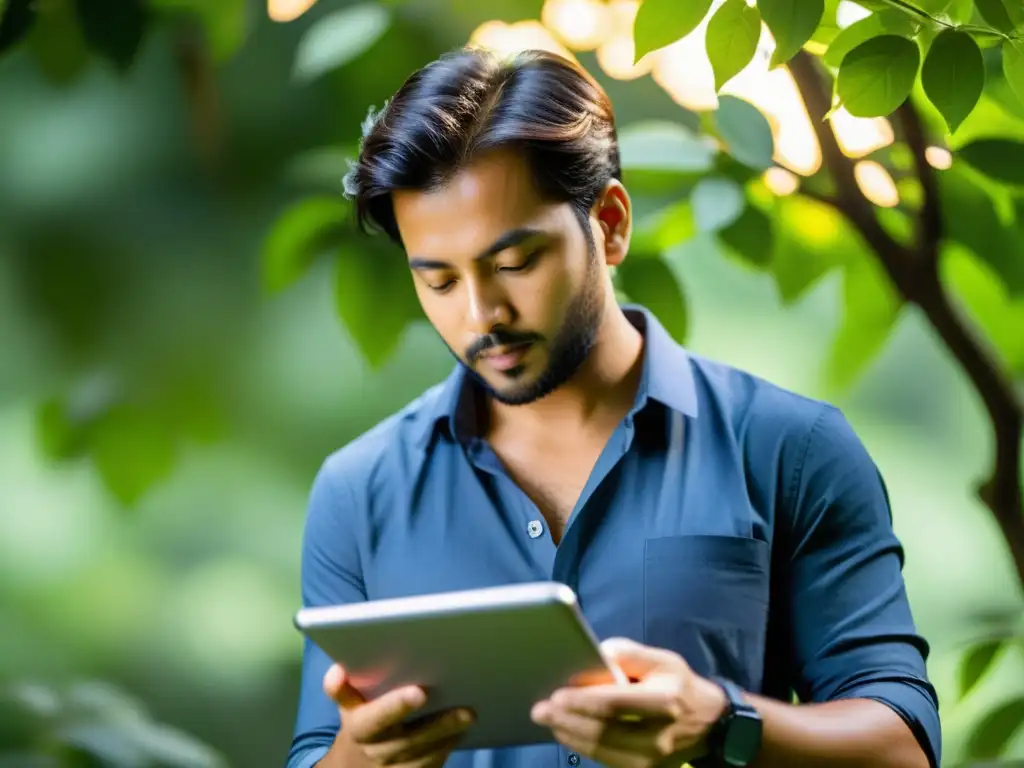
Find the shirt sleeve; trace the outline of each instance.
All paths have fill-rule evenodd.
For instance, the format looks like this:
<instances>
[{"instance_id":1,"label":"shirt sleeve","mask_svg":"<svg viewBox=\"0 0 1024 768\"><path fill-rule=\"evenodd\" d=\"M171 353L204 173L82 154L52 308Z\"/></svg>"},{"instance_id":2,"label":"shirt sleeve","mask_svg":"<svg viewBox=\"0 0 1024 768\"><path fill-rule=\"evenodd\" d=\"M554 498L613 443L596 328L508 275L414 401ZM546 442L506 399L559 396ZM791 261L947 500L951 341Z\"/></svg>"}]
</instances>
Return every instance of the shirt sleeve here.
<instances>
[{"instance_id":1,"label":"shirt sleeve","mask_svg":"<svg viewBox=\"0 0 1024 768\"><path fill-rule=\"evenodd\" d=\"M355 525L358 518L356 502L336 464L329 459L316 475L309 498L301 556L301 589L303 606L334 605L366 600ZM306 638L304 642L298 707L293 739L285 768L310 768L323 758L336 737L340 724L339 708L323 693L322 680L332 662L326 654Z\"/></svg>"},{"instance_id":2,"label":"shirt sleeve","mask_svg":"<svg viewBox=\"0 0 1024 768\"><path fill-rule=\"evenodd\" d=\"M890 504L881 474L840 410L826 405L811 429L793 479L790 508L793 514L789 593L794 643L797 694L800 700L816 702L850 698L870 698L890 706L905 721L921 745L933 767L940 765L941 735L937 695L926 674L929 644L916 632L902 574L904 551L893 531Z\"/></svg>"}]
</instances>

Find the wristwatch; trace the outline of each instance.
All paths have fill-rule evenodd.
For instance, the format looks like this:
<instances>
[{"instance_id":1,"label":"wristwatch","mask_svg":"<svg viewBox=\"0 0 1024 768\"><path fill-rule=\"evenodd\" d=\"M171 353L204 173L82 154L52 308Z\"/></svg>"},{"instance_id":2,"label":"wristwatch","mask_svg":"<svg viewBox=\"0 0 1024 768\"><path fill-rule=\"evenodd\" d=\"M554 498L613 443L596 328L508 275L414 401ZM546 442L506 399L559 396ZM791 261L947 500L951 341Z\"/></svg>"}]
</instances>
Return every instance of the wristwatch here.
<instances>
[{"instance_id":1,"label":"wristwatch","mask_svg":"<svg viewBox=\"0 0 1024 768\"><path fill-rule=\"evenodd\" d=\"M749 766L757 756L761 745L762 729L762 722L758 711L746 701L739 687L727 679L712 676L710 680L718 685L724 690L727 700L727 709L713 726L707 737L708 749L707 757L695 765L715 766L716 768Z\"/></svg>"}]
</instances>

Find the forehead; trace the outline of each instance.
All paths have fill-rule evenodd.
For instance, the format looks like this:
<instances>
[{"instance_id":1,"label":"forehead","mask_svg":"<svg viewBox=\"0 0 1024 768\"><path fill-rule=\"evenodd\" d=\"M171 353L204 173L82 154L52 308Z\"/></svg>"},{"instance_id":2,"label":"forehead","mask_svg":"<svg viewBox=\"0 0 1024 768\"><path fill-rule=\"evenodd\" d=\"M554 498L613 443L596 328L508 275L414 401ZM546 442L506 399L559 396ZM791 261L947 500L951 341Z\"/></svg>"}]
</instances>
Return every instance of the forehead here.
<instances>
[{"instance_id":1,"label":"forehead","mask_svg":"<svg viewBox=\"0 0 1024 768\"><path fill-rule=\"evenodd\" d=\"M551 230L562 223L564 207L544 200L538 192L527 162L520 154L509 151L498 151L481 157L462 169L444 186L428 191L398 191L393 194L395 217L407 252L418 256L431 255L451 259L472 258L507 230L527 226Z\"/></svg>"}]
</instances>

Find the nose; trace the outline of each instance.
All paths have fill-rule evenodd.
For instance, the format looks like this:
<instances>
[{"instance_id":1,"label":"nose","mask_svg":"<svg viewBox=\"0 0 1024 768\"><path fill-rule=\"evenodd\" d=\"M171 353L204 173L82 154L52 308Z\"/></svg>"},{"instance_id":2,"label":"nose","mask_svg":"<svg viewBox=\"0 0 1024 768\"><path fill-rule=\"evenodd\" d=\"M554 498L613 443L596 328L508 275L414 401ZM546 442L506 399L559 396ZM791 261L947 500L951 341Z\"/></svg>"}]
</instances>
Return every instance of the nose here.
<instances>
[{"instance_id":1,"label":"nose","mask_svg":"<svg viewBox=\"0 0 1024 768\"><path fill-rule=\"evenodd\" d=\"M511 320L511 309L504 293L492 281L480 280L472 280L467 287L467 320L470 332L476 335L483 335L491 332L495 326L509 324Z\"/></svg>"}]
</instances>

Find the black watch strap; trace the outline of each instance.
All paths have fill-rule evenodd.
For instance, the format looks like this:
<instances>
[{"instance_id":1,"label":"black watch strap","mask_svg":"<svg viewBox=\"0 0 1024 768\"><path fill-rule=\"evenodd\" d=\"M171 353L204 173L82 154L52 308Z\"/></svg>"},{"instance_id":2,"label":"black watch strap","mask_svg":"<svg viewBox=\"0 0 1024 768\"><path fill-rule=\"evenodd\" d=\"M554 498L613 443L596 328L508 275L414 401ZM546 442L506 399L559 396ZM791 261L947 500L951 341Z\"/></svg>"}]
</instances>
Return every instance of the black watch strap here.
<instances>
[{"instance_id":1,"label":"black watch strap","mask_svg":"<svg viewBox=\"0 0 1024 768\"><path fill-rule=\"evenodd\" d=\"M720 686L725 693L727 701L726 710L712 729L708 737L708 756L693 764L701 768L742 768L751 764L760 750L762 727L760 714L745 698L741 689L732 681L719 677L711 677L710 680Z\"/></svg>"}]
</instances>

